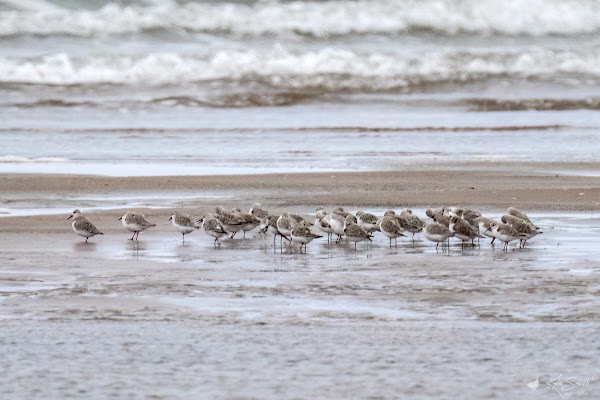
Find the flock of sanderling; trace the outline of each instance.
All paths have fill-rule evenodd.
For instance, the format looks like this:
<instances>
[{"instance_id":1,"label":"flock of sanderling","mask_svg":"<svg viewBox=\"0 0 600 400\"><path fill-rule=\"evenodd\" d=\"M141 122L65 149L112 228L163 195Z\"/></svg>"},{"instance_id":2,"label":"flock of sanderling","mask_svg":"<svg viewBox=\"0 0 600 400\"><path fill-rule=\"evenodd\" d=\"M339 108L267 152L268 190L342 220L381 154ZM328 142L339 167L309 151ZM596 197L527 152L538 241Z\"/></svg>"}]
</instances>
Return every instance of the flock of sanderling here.
<instances>
[{"instance_id":1,"label":"flock of sanderling","mask_svg":"<svg viewBox=\"0 0 600 400\"><path fill-rule=\"evenodd\" d=\"M416 233L422 232L425 238L436 243L436 250L440 244L449 246L451 238L459 239L463 247L467 244L474 245L474 239L487 237L504 242L503 250L507 251L509 242L520 240L519 247L524 247L527 240L541 233L540 229L532 223L526 214L512 207L508 207L507 214L502 217L500 222L482 216L480 212L471 209L452 207L426 210L427 220L422 219L412 213L411 209L403 209L398 215L392 210L387 211L381 216L359 211L354 216L340 207L329 214L321 207L317 208L316 213L312 222L302 216L285 212L280 215L271 215L257 203L246 214L237 208L230 211L218 206L213 213L206 213L196 222L188 215L180 212L174 213L169 220L185 242L185 235L201 228L209 235L214 237L214 244L220 246L219 239L225 236L232 238L241 230L244 235L258 227L261 234L271 233L276 247L276 237L280 236L280 247L284 239L291 244L300 243L300 252L310 242L324 236L314 232L326 234L328 243L333 243L333 235L337 235L335 244L344 239L348 242L353 242L356 250L356 242L371 241L375 232L380 232L389 239L390 245L407 232L411 233L413 241ZM139 233L157 225L151 223L141 214L127 211L120 219L124 228L134 234L130 240L137 240ZM68 219L73 218L72 227L76 233L88 239L102 233L77 209Z\"/></svg>"}]
</instances>

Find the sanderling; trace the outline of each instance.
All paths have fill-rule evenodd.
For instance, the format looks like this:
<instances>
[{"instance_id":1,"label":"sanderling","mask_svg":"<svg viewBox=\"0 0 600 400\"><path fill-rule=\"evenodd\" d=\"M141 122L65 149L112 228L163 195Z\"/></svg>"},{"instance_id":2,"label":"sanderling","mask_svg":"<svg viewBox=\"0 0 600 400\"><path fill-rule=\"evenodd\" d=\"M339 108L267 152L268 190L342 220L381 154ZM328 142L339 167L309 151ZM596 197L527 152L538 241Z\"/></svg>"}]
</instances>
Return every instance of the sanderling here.
<instances>
[{"instance_id":1,"label":"sanderling","mask_svg":"<svg viewBox=\"0 0 600 400\"><path fill-rule=\"evenodd\" d=\"M318 221L319 221L327 215L327 213L322 207L318 207L316 210L315 218L315 222Z\"/></svg>"},{"instance_id":2,"label":"sanderling","mask_svg":"<svg viewBox=\"0 0 600 400\"><path fill-rule=\"evenodd\" d=\"M379 223L379 229L385 236L389 238L390 242L390 248L392 239L396 240L396 247L397 245L397 238L401 236L405 236L402 231L396 219L392 216L389 215L382 218Z\"/></svg>"},{"instance_id":3,"label":"sanderling","mask_svg":"<svg viewBox=\"0 0 600 400\"><path fill-rule=\"evenodd\" d=\"M74 218L72 224L72 228L74 232L81 236L86 237L85 242L88 242L88 239L96 235L103 235L91 222L87 217L82 214L80 210L76 209L71 213L73 214L66 219L68 220Z\"/></svg>"},{"instance_id":4,"label":"sanderling","mask_svg":"<svg viewBox=\"0 0 600 400\"><path fill-rule=\"evenodd\" d=\"M317 228L323 232L327 234L328 242L330 244L332 240L332 236L334 232L330 225L330 223L331 215L325 215L324 217L319 220L316 224Z\"/></svg>"},{"instance_id":5,"label":"sanderling","mask_svg":"<svg viewBox=\"0 0 600 400\"><path fill-rule=\"evenodd\" d=\"M507 210L507 214L520 218L530 223L532 223L531 221L525 213L513 207L509 207Z\"/></svg>"},{"instance_id":6,"label":"sanderling","mask_svg":"<svg viewBox=\"0 0 600 400\"><path fill-rule=\"evenodd\" d=\"M224 228L220 220L216 218L213 214L205 213L201 219L197 221L198 224L204 227L205 232L209 235L215 238L214 243L215 244L220 246L219 239L224 236L228 234L228 233Z\"/></svg>"},{"instance_id":7,"label":"sanderling","mask_svg":"<svg viewBox=\"0 0 600 400\"><path fill-rule=\"evenodd\" d=\"M224 228L227 232L231 232L231 238L233 238L237 232L243 229L246 224L241 217L227 211L222 207L217 207L215 210L217 218L222 222Z\"/></svg>"},{"instance_id":8,"label":"sanderling","mask_svg":"<svg viewBox=\"0 0 600 400\"><path fill-rule=\"evenodd\" d=\"M249 214L250 214L261 220L262 220L267 217L269 213L261 207L260 203L254 203L251 208L250 207Z\"/></svg>"},{"instance_id":9,"label":"sanderling","mask_svg":"<svg viewBox=\"0 0 600 400\"><path fill-rule=\"evenodd\" d=\"M185 235L190 233L194 231L197 227L193 222L189 215L178 212L173 213L169 221L172 221L172 225L181 233L182 233L183 243L185 243Z\"/></svg>"},{"instance_id":10,"label":"sanderling","mask_svg":"<svg viewBox=\"0 0 600 400\"><path fill-rule=\"evenodd\" d=\"M245 234L247 231L251 231L257 227L260 223L260 219L253 215L248 213L242 213L240 209L236 208L236 209L232 210L232 213L240 218L244 224L242 228L243 233L243 237L245 240Z\"/></svg>"},{"instance_id":11,"label":"sanderling","mask_svg":"<svg viewBox=\"0 0 600 400\"><path fill-rule=\"evenodd\" d=\"M120 219L124 228L134 233L130 240L138 240L140 232L152 227L156 226L156 224L153 224L146 220L145 215L127 211Z\"/></svg>"},{"instance_id":12,"label":"sanderling","mask_svg":"<svg viewBox=\"0 0 600 400\"><path fill-rule=\"evenodd\" d=\"M277 221L277 229L281 236L285 236L286 238L291 236L291 232L293 228L297 223L290 215L288 212L283 212L280 216Z\"/></svg>"},{"instance_id":13,"label":"sanderling","mask_svg":"<svg viewBox=\"0 0 600 400\"><path fill-rule=\"evenodd\" d=\"M307 226L313 226L313 223L309 221L305 218L299 215L295 214L288 213L290 218L295 219L293 220L297 223L303 222L307 224Z\"/></svg>"},{"instance_id":14,"label":"sanderling","mask_svg":"<svg viewBox=\"0 0 600 400\"><path fill-rule=\"evenodd\" d=\"M493 222L488 230L492 233L495 237L504 242L503 250L507 252L509 242L522 239L526 237L525 234L518 232L515 228L508 224Z\"/></svg>"},{"instance_id":15,"label":"sanderling","mask_svg":"<svg viewBox=\"0 0 600 400\"><path fill-rule=\"evenodd\" d=\"M428 207L425 212L428 217L433 219L434 221L438 218L445 215L445 208L437 209L432 209Z\"/></svg>"},{"instance_id":16,"label":"sanderling","mask_svg":"<svg viewBox=\"0 0 600 400\"><path fill-rule=\"evenodd\" d=\"M467 222L455 215L450 220L449 227L450 231L454 233L454 236L462 241L462 246L464 249L464 243L472 240L476 237L483 237L479 233L475 231L473 227Z\"/></svg>"},{"instance_id":17,"label":"sanderling","mask_svg":"<svg viewBox=\"0 0 600 400\"><path fill-rule=\"evenodd\" d=\"M403 209L400 215L406 222L404 229L405 230L412 233L412 239L414 243L414 237L415 233L421 232L425 226L425 222L417 216L413 214L411 210Z\"/></svg>"},{"instance_id":18,"label":"sanderling","mask_svg":"<svg viewBox=\"0 0 600 400\"><path fill-rule=\"evenodd\" d=\"M357 247L357 242L368 240L372 242L371 235L362 228L356 224L356 219L352 214L348 214L345 221L344 233L348 242L355 242L355 251Z\"/></svg>"},{"instance_id":19,"label":"sanderling","mask_svg":"<svg viewBox=\"0 0 600 400\"><path fill-rule=\"evenodd\" d=\"M378 220L378 217L370 213L366 213L359 210L356 214L358 221L358 225L366 231L370 233L371 232L376 229Z\"/></svg>"},{"instance_id":20,"label":"sanderling","mask_svg":"<svg viewBox=\"0 0 600 400\"><path fill-rule=\"evenodd\" d=\"M262 220L260 226L260 232L264 234L268 232L273 234L273 244L275 245L276 236L279 235L282 237L281 242L284 238L289 241L290 239L282 235L279 231L277 227L277 222L280 216L273 215L269 215Z\"/></svg>"},{"instance_id":21,"label":"sanderling","mask_svg":"<svg viewBox=\"0 0 600 400\"><path fill-rule=\"evenodd\" d=\"M431 241L436 242L436 251L439 245L439 244L444 242L455 234L446 226L442 224L435 222L430 222L425 225L424 234L425 238Z\"/></svg>"},{"instance_id":22,"label":"sanderling","mask_svg":"<svg viewBox=\"0 0 600 400\"><path fill-rule=\"evenodd\" d=\"M496 222L492 220L492 219L480 216L481 217L477 217L474 221L475 225L479 228L479 233L485 236L493 238L491 239L493 240L489 243L493 243L495 241L496 237L489 232L488 230L493 222Z\"/></svg>"},{"instance_id":23,"label":"sanderling","mask_svg":"<svg viewBox=\"0 0 600 400\"><path fill-rule=\"evenodd\" d=\"M300 250L301 252L303 245L306 252L306 245L316 238L322 238L322 235L317 235L311 232L310 227L303 222L301 222L294 226L291 232L291 243L296 242L301 243Z\"/></svg>"},{"instance_id":24,"label":"sanderling","mask_svg":"<svg viewBox=\"0 0 600 400\"><path fill-rule=\"evenodd\" d=\"M337 207L333 212L333 214L337 214L342 216L344 219L349 213L345 211L342 207Z\"/></svg>"},{"instance_id":25,"label":"sanderling","mask_svg":"<svg viewBox=\"0 0 600 400\"><path fill-rule=\"evenodd\" d=\"M544 233L532 223L518 217L511 215L504 215L501 219L502 222L508 224L514 228L517 232L523 235L520 241L520 245L524 246L526 241L539 234Z\"/></svg>"},{"instance_id":26,"label":"sanderling","mask_svg":"<svg viewBox=\"0 0 600 400\"><path fill-rule=\"evenodd\" d=\"M335 213L330 215L329 221L329 225L332 230L338 237L335 243L339 243L341 238L344 234L344 229L345 217L338 213Z\"/></svg>"}]
</instances>

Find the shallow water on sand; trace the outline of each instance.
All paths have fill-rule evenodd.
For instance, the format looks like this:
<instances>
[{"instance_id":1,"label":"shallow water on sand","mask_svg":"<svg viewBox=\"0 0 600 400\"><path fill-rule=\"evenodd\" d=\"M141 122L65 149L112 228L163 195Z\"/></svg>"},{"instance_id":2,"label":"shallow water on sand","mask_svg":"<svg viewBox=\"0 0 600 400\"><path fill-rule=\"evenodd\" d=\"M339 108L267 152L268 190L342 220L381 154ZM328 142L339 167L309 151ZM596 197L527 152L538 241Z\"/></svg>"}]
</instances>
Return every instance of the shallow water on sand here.
<instances>
[{"instance_id":1,"label":"shallow water on sand","mask_svg":"<svg viewBox=\"0 0 600 400\"><path fill-rule=\"evenodd\" d=\"M595 214L532 213L530 217L545 231L520 250L513 245L507 253L483 240L479 246L463 249L453 241L450 250L436 251L432 243L403 239L392 249L386 239L378 235L372 244L359 243L357 251L347 245L328 245L323 239L309 244L307 254L273 247L271 237L226 240L217 249L203 232L192 233L183 244L177 233L161 226L141 234L138 244L127 240L127 234L96 237L86 244L72 234L7 234L0 245L0 343L8 363L0 377L1 398L14 397L17 393L32 397L74 398L123 394L179 398L209 394L214 397L277 398L292 394L299 397L409 397L428 399L451 397L550 398L559 395L542 383L535 393L525 386L538 375L543 383L563 374L584 379L600 372L595 364L600 352L594 340L599 314L600 251L595 243L600 231L600 217ZM600 392L600 382L588 385L591 398Z\"/></svg>"}]
</instances>

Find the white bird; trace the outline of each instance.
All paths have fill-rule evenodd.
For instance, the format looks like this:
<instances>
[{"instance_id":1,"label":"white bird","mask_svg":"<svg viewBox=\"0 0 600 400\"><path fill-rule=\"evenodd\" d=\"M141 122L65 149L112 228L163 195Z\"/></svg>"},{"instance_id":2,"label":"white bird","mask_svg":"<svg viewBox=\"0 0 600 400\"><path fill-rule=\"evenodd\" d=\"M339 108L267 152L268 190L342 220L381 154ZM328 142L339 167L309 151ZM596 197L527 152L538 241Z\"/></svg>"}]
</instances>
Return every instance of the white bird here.
<instances>
[{"instance_id":1,"label":"white bird","mask_svg":"<svg viewBox=\"0 0 600 400\"><path fill-rule=\"evenodd\" d=\"M281 235L281 242L284 237L287 241L291 240L281 234L278 229L277 224L279 217L275 215L269 215L262 219L260 226L260 233L264 234L268 232L273 234L273 243L275 247L275 243L277 235Z\"/></svg>"},{"instance_id":2,"label":"white bird","mask_svg":"<svg viewBox=\"0 0 600 400\"><path fill-rule=\"evenodd\" d=\"M172 221L172 225L182 234L183 239L183 243L185 243L185 235L190 233L197 229L197 226L193 222L188 214L184 214L179 212L173 213L169 221Z\"/></svg>"},{"instance_id":3,"label":"white bird","mask_svg":"<svg viewBox=\"0 0 600 400\"><path fill-rule=\"evenodd\" d=\"M327 234L328 242L329 244L332 240L332 236L334 232L330 225L330 223L331 215L324 215L316 224L317 228L323 232Z\"/></svg>"},{"instance_id":4,"label":"white bird","mask_svg":"<svg viewBox=\"0 0 600 400\"><path fill-rule=\"evenodd\" d=\"M88 239L96 235L103 235L91 222L87 217L82 214L80 210L76 209L71 213L73 214L66 219L68 220L74 218L72 224L72 228L74 232L81 236L86 237L85 242L88 242Z\"/></svg>"},{"instance_id":5,"label":"white bird","mask_svg":"<svg viewBox=\"0 0 600 400\"><path fill-rule=\"evenodd\" d=\"M376 216L370 213L366 213L362 211L358 211L356 214L358 222L357 224L362 228L369 233L376 229L378 220Z\"/></svg>"},{"instance_id":6,"label":"white bird","mask_svg":"<svg viewBox=\"0 0 600 400\"><path fill-rule=\"evenodd\" d=\"M224 228L227 232L231 232L231 238L233 238L238 231L242 230L246 226L246 222L242 218L227 211L222 207L218 207L215 209L217 218L222 222Z\"/></svg>"},{"instance_id":7,"label":"white bird","mask_svg":"<svg viewBox=\"0 0 600 400\"><path fill-rule=\"evenodd\" d=\"M527 236L524 234L519 232L514 228L510 225L502 223L498 223L494 222L491 226L489 230L494 236L504 243L503 251L507 251L509 242L516 240L522 239Z\"/></svg>"},{"instance_id":8,"label":"white bird","mask_svg":"<svg viewBox=\"0 0 600 400\"><path fill-rule=\"evenodd\" d=\"M153 224L146 220L145 216L143 214L139 214L127 211L120 219L124 228L133 233L131 240L138 240L140 232L152 227L156 226L156 224Z\"/></svg>"},{"instance_id":9,"label":"white bird","mask_svg":"<svg viewBox=\"0 0 600 400\"><path fill-rule=\"evenodd\" d=\"M310 228L303 223L299 223L291 230L291 242L297 242L301 244L300 251L302 251L302 246L304 246L306 252L306 245L316 238L322 238L323 236L315 234L311 232Z\"/></svg>"},{"instance_id":10,"label":"white bird","mask_svg":"<svg viewBox=\"0 0 600 400\"><path fill-rule=\"evenodd\" d=\"M330 216L329 221L329 225L332 230L338 237L335 243L339 243L340 239L344 235L344 231L345 217L338 213L335 213Z\"/></svg>"},{"instance_id":11,"label":"white bird","mask_svg":"<svg viewBox=\"0 0 600 400\"><path fill-rule=\"evenodd\" d=\"M220 220L219 220L213 215L209 213L205 213L201 219L197 221L199 225L203 226L204 229L207 234L215 238L214 243L220 246L219 239L224 236L229 234L225 230Z\"/></svg>"},{"instance_id":12,"label":"white bird","mask_svg":"<svg viewBox=\"0 0 600 400\"><path fill-rule=\"evenodd\" d=\"M454 235L454 234L449 228L442 224L435 222L431 222L425 225L424 234L425 238L431 241L436 242L436 251L439 245L439 244L444 242Z\"/></svg>"},{"instance_id":13,"label":"white bird","mask_svg":"<svg viewBox=\"0 0 600 400\"><path fill-rule=\"evenodd\" d=\"M292 230L297 223L295 219L292 218L288 212L284 212L278 219L276 224L279 234L283 237L291 237ZM282 238L280 241L282 242Z\"/></svg>"},{"instance_id":14,"label":"white bird","mask_svg":"<svg viewBox=\"0 0 600 400\"><path fill-rule=\"evenodd\" d=\"M396 247L397 245L397 238L401 236L405 236L403 233L401 228L396 219L392 216L385 216L379 220L381 221L378 224L380 232L390 239L390 248L392 239L396 240Z\"/></svg>"},{"instance_id":15,"label":"white bird","mask_svg":"<svg viewBox=\"0 0 600 400\"><path fill-rule=\"evenodd\" d=\"M367 240L372 242L371 235L362 228L356 224L356 219L352 214L348 214L345 220L344 233L348 242L355 242L355 251L357 247L357 242Z\"/></svg>"}]
</instances>

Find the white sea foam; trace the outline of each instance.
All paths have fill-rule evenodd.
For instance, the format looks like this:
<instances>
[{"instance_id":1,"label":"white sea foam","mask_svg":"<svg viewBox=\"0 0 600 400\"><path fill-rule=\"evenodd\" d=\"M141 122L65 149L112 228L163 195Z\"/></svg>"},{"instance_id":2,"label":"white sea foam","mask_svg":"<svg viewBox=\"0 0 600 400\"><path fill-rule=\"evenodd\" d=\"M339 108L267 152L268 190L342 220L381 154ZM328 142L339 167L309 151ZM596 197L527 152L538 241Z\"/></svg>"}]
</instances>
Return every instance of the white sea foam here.
<instances>
[{"instance_id":1,"label":"white sea foam","mask_svg":"<svg viewBox=\"0 0 600 400\"><path fill-rule=\"evenodd\" d=\"M97 10L55 9L51 7L26 7L22 10L0 13L0 36L9 36L25 34L44 35L64 34L78 36L134 33L151 30L158 30L229 33L240 35L297 34L321 37L359 33L389 34L424 29L449 34L464 32L541 35L550 34L573 35L600 31L600 3L594 0L440 0L406 1L402 0L291 2L282 3L274 1L251 4L229 3L191 3L177 4L174 0L153 1L151 6L109 4ZM12 5L18 2L10 1Z\"/></svg>"},{"instance_id":2,"label":"white sea foam","mask_svg":"<svg viewBox=\"0 0 600 400\"><path fill-rule=\"evenodd\" d=\"M583 74L600 76L600 54L597 50L589 51L564 51L541 49L510 53L466 52L434 52L415 55L374 53L363 53L327 47L318 51L295 53L279 47L267 51L246 51L224 50L211 54L195 55L171 53L155 53L138 56L129 55L73 57L64 53L29 59L0 58L0 82L15 82L47 84L84 84L103 83L158 84L192 82L217 79L236 80L256 80L275 87L296 89L316 87L328 90L359 89L366 88L380 90L447 81L460 82L483 79L487 77L510 75L525 77L553 74Z\"/></svg>"},{"instance_id":3,"label":"white sea foam","mask_svg":"<svg viewBox=\"0 0 600 400\"><path fill-rule=\"evenodd\" d=\"M4 156L0 156L0 163L46 163L63 162L67 161L66 159L57 157L52 157L30 158L12 155L6 155Z\"/></svg>"}]
</instances>

